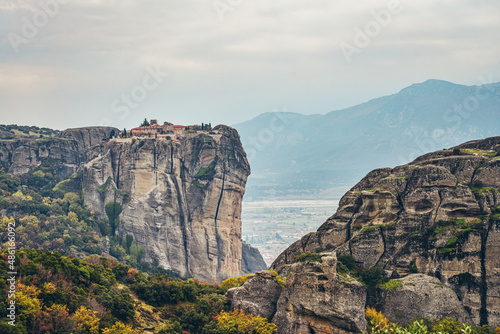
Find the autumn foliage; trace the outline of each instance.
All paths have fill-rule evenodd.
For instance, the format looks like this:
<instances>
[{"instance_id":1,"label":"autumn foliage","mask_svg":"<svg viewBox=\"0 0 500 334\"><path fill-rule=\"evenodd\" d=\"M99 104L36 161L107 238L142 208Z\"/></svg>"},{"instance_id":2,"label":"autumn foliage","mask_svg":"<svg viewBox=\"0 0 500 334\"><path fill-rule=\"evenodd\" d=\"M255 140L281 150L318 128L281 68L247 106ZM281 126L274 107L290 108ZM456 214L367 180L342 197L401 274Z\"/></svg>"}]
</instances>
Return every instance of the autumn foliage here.
<instances>
[{"instance_id":1,"label":"autumn foliage","mask_svg":"<svg viewBox=\"0 0 500 334\"><path fill-rule=\"evenodd\" d=\"M259 316L254 316L250 314L246 314L241 310L235 310L232 312L226 312L222 311L215 319L212 323L205 327L204 333L211 334L271 334L276 332L277 328L275 324L269 323L266 319Z\"/></svg>"}]
</instances>

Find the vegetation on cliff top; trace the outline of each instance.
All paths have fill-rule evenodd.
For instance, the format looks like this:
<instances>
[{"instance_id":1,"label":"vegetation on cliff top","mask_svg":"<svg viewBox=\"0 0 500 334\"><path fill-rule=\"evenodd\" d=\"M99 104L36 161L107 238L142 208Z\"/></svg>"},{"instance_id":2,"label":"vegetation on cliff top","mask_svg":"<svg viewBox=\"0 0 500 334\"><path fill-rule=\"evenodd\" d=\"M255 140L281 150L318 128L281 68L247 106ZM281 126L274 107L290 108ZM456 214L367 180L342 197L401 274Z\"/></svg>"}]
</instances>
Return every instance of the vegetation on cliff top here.
<instances>
[{"instance_id":1,"label":"vegetation on cliff top","mask_svg":"<svg viewBox=\"0 0 500 334\"><path fill-rule=\"evenodd\" d=\"M247 281L248 277L252 275L253 274L248 274L238 277L231 277L225 280L221 283L220 287L226 291L232 288L241 286L242 285ZM266 270L271 273L275 276L278 283L282 288L286 279L286 278L279 275L276 271L272 270Z\"/></svg>"},{"instance_id":2,"label":"vegetation on cliff top","mask_svg":"<svg viewBox=\"0 0 500 334\"><path fill-rule=\"evenodd\" d=\"M42 128L35 126L25 126L13 124L9 125L0 125L0 131L10 132L11 134L19 136L31 136L29 135L38 136L54 136L58 135L60 131L42 127Z\"/></svg>"},{"instance_id":3,"label":"vegetation on cliff top","mask_svg":"<svg viewBox=\"0 0 500 334\"><path fill-rule=\"evenodd\" d=\"M317 253L313 252L305 252L295 256L294 261L295 262L322 262L321 255Z\"/></svg>"}]
</instances>

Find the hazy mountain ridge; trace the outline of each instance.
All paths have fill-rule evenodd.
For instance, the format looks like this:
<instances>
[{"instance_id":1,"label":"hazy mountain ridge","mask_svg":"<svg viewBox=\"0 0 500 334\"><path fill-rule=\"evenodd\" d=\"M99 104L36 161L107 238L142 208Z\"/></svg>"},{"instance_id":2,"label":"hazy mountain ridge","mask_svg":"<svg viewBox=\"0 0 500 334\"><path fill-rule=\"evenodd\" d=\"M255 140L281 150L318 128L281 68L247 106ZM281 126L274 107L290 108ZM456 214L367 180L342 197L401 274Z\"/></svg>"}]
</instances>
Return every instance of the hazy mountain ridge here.
<instances>
[{"instance_id":1,"label":"hazy mountain ridge","mask_svg":"<svg viewBox=\"0 0 500 334\"><path fill-rule=\"evenodd\" d=\"M295 113L265 113L249 121L235 125L239 132L252 167L252 173L247 186L247 199L260 197L316 194L322 190L342 186L351 186L371 169L409 162L421 154L456 145L465 141L500 134L500 122L498 115L500 108L500 83L477 86L466 86L438 80L429 80L405 88L395 94L378 98L353 107L320 115L303 115Z\"/></svg>"}]
</instances>

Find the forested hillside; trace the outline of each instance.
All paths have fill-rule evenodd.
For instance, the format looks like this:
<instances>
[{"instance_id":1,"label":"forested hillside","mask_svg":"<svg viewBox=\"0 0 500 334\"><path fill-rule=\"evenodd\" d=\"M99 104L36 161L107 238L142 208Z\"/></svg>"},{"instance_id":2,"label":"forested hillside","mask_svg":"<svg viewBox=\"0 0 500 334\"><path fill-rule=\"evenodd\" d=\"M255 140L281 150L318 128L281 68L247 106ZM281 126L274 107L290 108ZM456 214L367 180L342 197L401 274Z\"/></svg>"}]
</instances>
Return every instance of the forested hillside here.
<instances>
[{"instance_id":1,"label":"forested hillside","mask_svg":"<svg viewBox=\"0 0 500 334\"><path fill-rule=\"evenodd\" d=\"M160 274L150 276L136 269L102 257L92 256L82 261L71 255L66 257L57 252L24 249L17 252L15 259L18 275L16 283L16 312L15 327L9 324L10 318L2 317L0 328L0 333L88 333L92 334L139 333L202 333L209 334L238 333L274 333L275 325L269 324L265 319L238 312L229 312L229 300L223 295L231 285L206 284L191 279L184 281ZM0 289L3 296L7 296L10 285L6 284L8 278L9 254L4 251L0 254ZM2 297L0 306L3 310L7 309L7 302ZM245 328L239 332L238 327Z\"/></svg>"}]
</instances>

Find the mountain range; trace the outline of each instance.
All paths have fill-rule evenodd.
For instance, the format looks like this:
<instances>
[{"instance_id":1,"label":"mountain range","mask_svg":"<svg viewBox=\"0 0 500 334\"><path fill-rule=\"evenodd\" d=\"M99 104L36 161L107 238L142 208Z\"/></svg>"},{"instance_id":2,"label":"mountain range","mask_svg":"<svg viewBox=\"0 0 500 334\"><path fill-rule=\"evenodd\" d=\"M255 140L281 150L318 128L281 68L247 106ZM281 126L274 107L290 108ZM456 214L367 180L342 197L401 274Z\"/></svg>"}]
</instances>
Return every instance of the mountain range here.
<instances>
[{"instance_id":1,"label":"mountain range","mask_svg":"<svg viewBox=\"0 0 500 334\"><path fill-rule=\"evenodd\" d=\"M247 183L246 200L281 198L338 198L360 178L372 169L407 163L420 155L440 149L451 147L469 140L489 137L500 134L500 82L476 86L467 86L439 80L429 80L405 88L395 94L378 98L353 107L324 114L307 115L285 112L264 113L251 120L234 125L238 131L252 168L252 174Z\"/></svg>"}]
</instances>

